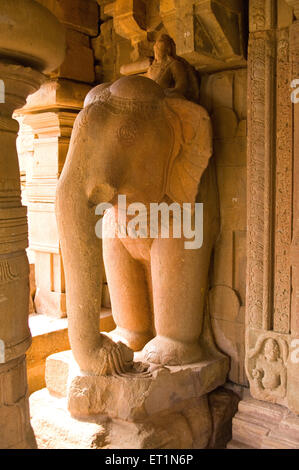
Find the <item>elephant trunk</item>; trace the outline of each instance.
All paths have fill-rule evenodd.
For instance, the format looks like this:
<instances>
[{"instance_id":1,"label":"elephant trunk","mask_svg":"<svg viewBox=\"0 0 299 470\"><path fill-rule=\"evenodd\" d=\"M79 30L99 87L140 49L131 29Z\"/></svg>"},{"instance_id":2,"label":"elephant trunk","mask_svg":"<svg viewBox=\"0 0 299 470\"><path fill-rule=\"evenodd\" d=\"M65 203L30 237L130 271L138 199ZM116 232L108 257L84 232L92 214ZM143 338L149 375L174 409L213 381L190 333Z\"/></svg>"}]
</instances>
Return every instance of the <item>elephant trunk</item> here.
<instances>
[{"instance_id":1,"label":"elephant trunk","mask_svg":"<svg viewBox=\"0 0 299 470\"><path fill-rule=\"evenodd\" d=\"M84 190L77 185L73 178L61 178L57 188L56 199L56 214L65 272L67 296L68 330L70 342L74 357L82 370L92 373L99 373L101 368L96 352L101 346L101 338L99 332L99 318L101 307L101 296L103 269L101 240L97 238L95 233L96 217L94 211L90 206L88 198Z\"/></svg>"}]
</instances>

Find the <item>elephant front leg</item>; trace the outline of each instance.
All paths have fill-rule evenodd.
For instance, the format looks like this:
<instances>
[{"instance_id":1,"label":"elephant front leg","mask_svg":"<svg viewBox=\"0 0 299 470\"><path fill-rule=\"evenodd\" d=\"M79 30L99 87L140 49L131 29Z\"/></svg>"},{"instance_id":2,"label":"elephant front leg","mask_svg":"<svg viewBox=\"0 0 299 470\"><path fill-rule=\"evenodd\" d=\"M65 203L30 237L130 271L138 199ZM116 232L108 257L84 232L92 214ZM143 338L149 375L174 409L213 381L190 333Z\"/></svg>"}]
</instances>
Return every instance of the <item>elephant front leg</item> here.
<instances>
[{"instance_id":1,"label":"elephant front leg","mask_svg":"<svg viewBox=\"0 0 299 470\"><path fill-rule=\"evenodd\" d=\"M184 249L184 239L158 239L153 242L151 253L151 265L155 319L155 325L157 336L147 344L143 350L144 359L149 362L166 365L177 365L197 362L201 360L203 356L199 343L199 338L202 330L204 306L206 297L211 250L211 243L206 243L201 249L193 250Z\"/></svg>"},{"instance_id":2,"label":"elephant front leg","mask_svg":"<svg viewBox=\"0 0 299 470\"><path fill-rule=\"evenodd\" d=\"M98 219L95 213L95 205L93 199L88 196L87 187L91 187L90 194L97 194L97 188L93 181L99 173L96 167L97 155L92 148L88 151L83 144L87 139L85 127L76 125L74 130L67 159L57 187L56 204L57 221L65 273L67 296L68 330L70 342L73 354L82 371L95 375L121 374L133 368L133 352L125 344L115 343L107 336L99 333L99 319L101 307L101 294L103 270L102 265L102 242L96 235L95 228ZM87 110L83 110L77 119L86 117ZM112 187L105 185L108 193L114 192Z\"/></svg>"},{"instance_id":3,"label":"elephant front leg","mask_svg":"<svg viewBox=\"0 0 299 470\"><path fill-rule=\"evenodd\" d=\"M149 291L146 278L145 267L131 256L118 238L104 238L103 243L103 247L104 261L111 301L113 317L117 328L108 334L114 341L119 340L123 342L135 351L141 350L148 341L153 338L152 323L152 315L150 307Z\"/></svg>"}]
</instances>

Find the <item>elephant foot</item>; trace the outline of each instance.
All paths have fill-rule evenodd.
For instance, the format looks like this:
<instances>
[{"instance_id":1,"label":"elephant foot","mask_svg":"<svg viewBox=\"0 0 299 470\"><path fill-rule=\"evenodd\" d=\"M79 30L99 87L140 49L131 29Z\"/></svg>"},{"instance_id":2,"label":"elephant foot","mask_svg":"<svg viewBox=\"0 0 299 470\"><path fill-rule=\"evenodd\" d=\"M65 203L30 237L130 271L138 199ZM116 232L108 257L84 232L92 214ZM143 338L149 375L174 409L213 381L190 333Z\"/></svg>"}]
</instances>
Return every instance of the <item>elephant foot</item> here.
<instances>
[{"instance_id":1,"label":"elephant foot","mask_svg":"<svg viewBox=\"0 0 299 470\"><path fill-rule=\"evenodd\" d=\"M131 349L136 352L142 350L147 343L153 338L153 334L149 332L147 333L139 333L131 331L121 327L118 327L107 334L113 341L117 342L121 341L123 343Z\"/></svg>"},{"instance_id":2,"label":"elephant foot","mask_svg":"<svg viewBox=\"0 0 299 470\"><path fill-rule=\"evenodd\" d=\"M180 365L198 362L202 359L202 351L198 342L194 343L185 343L162 336L157 336L146 344L142 352L144 360L150 363L172 366L176 365Z\"/></svg>"}]
</instances>

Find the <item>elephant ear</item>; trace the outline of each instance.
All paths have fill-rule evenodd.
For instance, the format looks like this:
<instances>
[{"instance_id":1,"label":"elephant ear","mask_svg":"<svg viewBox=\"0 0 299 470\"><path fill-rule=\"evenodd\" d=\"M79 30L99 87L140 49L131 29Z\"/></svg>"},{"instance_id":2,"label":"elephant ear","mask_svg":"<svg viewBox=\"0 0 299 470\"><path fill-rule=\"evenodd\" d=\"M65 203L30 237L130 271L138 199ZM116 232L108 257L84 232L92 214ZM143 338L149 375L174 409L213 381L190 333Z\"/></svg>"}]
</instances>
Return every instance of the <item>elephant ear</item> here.
<instances>
[{"instance_id":1,"label":"elephant ear","mask_svg":"<svg viewBox=\"0 0 299 470\"><path fill-rule=\"evenodd\" d=\"M206 110L200 106L184 99L168 98L165 101L167 115L174 132L174 145L168 168L165 193L174 201L180 204L185 203L194 203L197 195L199 182L203 173L207 167L210 158L212 154L212 130L210 118Z\"/></svg>"}]
</instances>

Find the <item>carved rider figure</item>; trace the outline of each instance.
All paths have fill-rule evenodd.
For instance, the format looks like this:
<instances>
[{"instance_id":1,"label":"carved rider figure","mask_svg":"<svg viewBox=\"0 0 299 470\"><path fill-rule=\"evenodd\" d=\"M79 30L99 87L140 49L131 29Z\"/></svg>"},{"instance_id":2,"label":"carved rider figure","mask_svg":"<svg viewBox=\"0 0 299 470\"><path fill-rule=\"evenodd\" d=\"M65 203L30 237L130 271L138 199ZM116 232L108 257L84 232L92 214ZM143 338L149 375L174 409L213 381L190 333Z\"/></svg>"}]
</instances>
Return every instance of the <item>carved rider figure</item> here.
<instances>
[{"instance_id":1,"label":"carved rider figure","mask_svg":"<svg viewBox=\"0 0 299 470\"><path fill-rule=\"evenodd\" d=\"M183 97L191 101L198 102L199 94L199 86L195 71L191 65L180 57L176 56L176 47L172 38L166 34L162 34L158 38L154 45L154 60L152 64L149 68L146 75L157 83L163 88L166 95L170 97L182 98Z\"/></svg>"}]
</instances>

